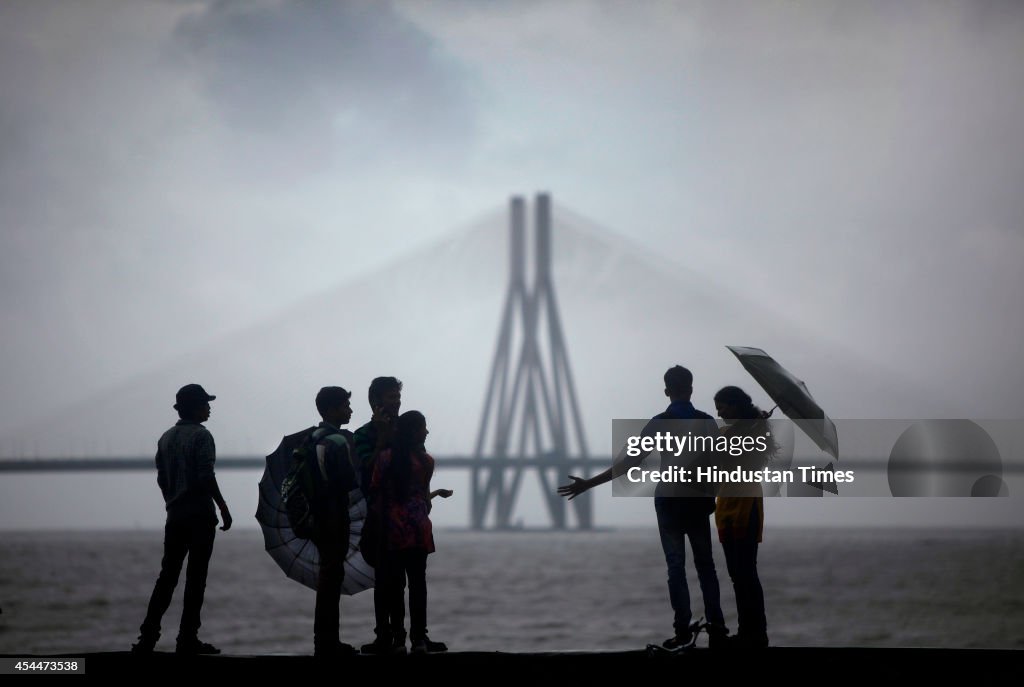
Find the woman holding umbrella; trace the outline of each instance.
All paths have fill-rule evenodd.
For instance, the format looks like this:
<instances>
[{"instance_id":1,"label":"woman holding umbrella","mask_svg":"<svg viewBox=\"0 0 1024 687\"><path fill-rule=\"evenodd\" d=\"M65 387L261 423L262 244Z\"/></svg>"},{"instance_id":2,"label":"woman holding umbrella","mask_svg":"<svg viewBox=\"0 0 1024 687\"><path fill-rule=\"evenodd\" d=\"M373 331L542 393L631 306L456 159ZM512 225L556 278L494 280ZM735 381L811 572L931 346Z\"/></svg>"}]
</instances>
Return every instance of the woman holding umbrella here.
<instances>
[{"instance_id":1,"label":"woman holding umbrella","mask_svg":"<svg viewBox=\"0 0 1024 687\"><path fill-rule=\"evenodd\" d=\"M738 632L731 640L739 648L765 648L768 644L763 592L756 567L758 545L762 540L764 516L763 495L760 483L727 483L720 486L716 503L715 521L726 558L727 568L734 587L738 619ZM767 450L762 452L755 448L737 457L738 466L744 470L757 470L762 468L777 450L777 446L770 437L766 414L753 405L751 397L738 387L728 386L718 391L714 398L718 415L727 422L722 434L728 437L766 437Z\"/></svg>"}]
</instances>

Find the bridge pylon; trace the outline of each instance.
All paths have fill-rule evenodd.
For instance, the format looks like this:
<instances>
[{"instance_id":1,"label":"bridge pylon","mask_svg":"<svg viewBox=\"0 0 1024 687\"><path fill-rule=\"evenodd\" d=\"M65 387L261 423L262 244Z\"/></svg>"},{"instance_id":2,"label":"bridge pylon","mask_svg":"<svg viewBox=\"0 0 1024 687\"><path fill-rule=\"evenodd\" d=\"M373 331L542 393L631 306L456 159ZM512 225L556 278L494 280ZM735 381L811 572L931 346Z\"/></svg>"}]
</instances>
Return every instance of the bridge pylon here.
<instances>
[{"instance_id":1,"label":"bridge pylon","mask_svg":"<svg viewBox=\"0 0 1024 687\"><path fill-rule=\"evenodd\" d=\"M527 285L527 210L525 198L516 195L510 199L509 253L510 257L508 288L474 453L475 460L471 472L471 526L475 529L514 529L513 513L526 471L536 472L552 529L570 529L568 510L573 509L576 528L583 530L593 528L593 505L589 491L569 502L556 494L556 487L570 472L587 477L589 456L551 273L552 222L550 194L538 193L534 200L532 285Z\"/></svg>"}]
</instances>

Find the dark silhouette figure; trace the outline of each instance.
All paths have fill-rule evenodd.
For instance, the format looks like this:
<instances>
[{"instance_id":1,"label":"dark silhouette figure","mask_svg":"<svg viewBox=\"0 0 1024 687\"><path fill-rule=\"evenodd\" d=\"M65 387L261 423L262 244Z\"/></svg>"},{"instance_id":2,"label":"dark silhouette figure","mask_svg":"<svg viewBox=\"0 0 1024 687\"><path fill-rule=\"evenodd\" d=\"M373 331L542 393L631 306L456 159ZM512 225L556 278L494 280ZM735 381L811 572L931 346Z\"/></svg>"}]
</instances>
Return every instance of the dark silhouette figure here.
<instances>
[{"instance_id":1,"label":"dark silhouette figure","mask_svg":"<svg viewBox=\"0 0 1024 687\"><path fill-rule=\"evenodd\" d=\"M320 563L314 615L314 655L330 657L356 654L355 648L339 641L341 591L344 578L344 562L348 547L349 534L348 493L357 486L356 475L352 465L349 438L341 427L350 421L352 413L349 392L337 385L321 388L316 397L316 407L323 420L308 438L315 446L317 486L313 501L313 542L320 553Z\"/></svg>"},{"instance_id":2,"label":"dark silhouette figure","mask_svg":"<svg viewBox=\"0 0 1024 687\"><path fill-rule=\"evenodd\" d=\"M728 634L720 604L720 589L713 559L709 517L714 508L713 498L709 496L676 495L668 484L659 484L654 499L660 537L667 564L670 602L674 613L674 636L662 643L666 648L675 649L692 645L695 638L691 624L692 614L685 569L685 541L689 538L703 598L710 645L718 649ZM678 364L664 374L665 394L671 401L666 411L655 416L645 429L644 434L650 433L658 420L689 420L694 429L709 435L715 432L713 417L692 406L692 372ZM571 499L593 487L609 481L630 467L638 465L646 458L646 454L631 458L622 452L611 468L589 479L570 476L572 483L558 487L558 493Z\"/></svg>"},{"instance_id":3,"label":"dark silhouette figure","mask_svg":"<svg viewBox=\"0 0 1024 687\"><path fill-rule=\"evenodd\" d=\"M430 491L430 482L434 468L434 460L425 450L424 445L428 432L424 416L416 411L409 411L398 417L392 448L382 450L376 457L370 486L378 495L377 502L382 520L383 554L378 560L376 582L386 606L392 653L405 653L405 586L408 581L411 653L434 653L448 651L444 643L430 640L427 635L427 603L426 568L427 556L435 550L430 518L431 500L436 496L447 498L452 495L451 490Z\"/></svg>"},{"instance_id":4,"label":"dark silhouette figure","mask_svg":"<svg viewBox=\"0 0 1024 687\"><path fill-rule=\"evenodd\" d=\"M356 430L353 437L355 459L353 463L369 507L368 522L364 526L363 547L372 547L376 553L383 548L383 543L367 536L370 532L369 519L375 518L379 535L381 505L379 501L380 495L371 486L375 458L382 451L391 447L394 435L395 425L401 405L402 382L394 377L378 377L373 379L368 390L368 398L372 413L371 420ZM360 647L361 651L368 654L390 654L395 648L390 628L392 624L388 614L388 604L384 594L385 590L378 579L373 592L375 620L375 640ZM401 646L404 652L404 635Z\"/></svg>"},{"instance_id":5,"label":"dark silhouette figure","mask_svg":"<svg viewBox=\"0 0 1024 687\"><path fill-rule=\"evenodd\" d=\"M214 504L219 507L224 531L231 529L232 517L222 496L214 474L215 446L212 434L201 424L209 419L211 411L209 402L216 399L197 384L188 384L177 391L175 407L180 420L160 437L156 456L157 480L165 501L167 513L161 569L150 600L138 641L132 648L133 653L151 653L160 637L161 619L169 606L184 560L188 556L183 607L176 647L177 654L218 654L220 649L197 639L209 562L212 552L217 521Z\"/></svg>"},{"instance_id":6,"label":"dark silhouette figure","mask_svg":"<svg viewBox=\"0 0 1024 687\"><path fill-rule=\"evenodd\" d=\"M740 648L763 648L768 646L768 640L763 590L757 572L757 557L758 545L762 540L764 516L762 489L760 483L722 483L719 488L715 517L720 541L725 554L728 570L735 592L738 619L738 633L729 639L732 646ZM741 388L728 386L721 389L714 398L718 415L728 423L722 432L727 436L767 437L767 451L750 450L744 453L737 461L737 466L745 470L757 470L763 467L777 449L769 434L766 414L752 404L752 399Z\"/></svg>"}]
</instances>

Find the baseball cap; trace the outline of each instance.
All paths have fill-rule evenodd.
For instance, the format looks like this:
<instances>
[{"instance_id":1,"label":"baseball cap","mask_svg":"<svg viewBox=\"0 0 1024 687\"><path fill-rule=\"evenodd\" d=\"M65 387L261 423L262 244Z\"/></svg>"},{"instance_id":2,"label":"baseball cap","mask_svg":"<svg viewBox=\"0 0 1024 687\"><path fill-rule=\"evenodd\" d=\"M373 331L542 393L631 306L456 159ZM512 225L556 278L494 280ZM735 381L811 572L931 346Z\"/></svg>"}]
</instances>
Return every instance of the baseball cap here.
<instances>
[{"instance_id":1,"label":"baseball cap","mask_svg":"<svg viewBox=\"0 0 1024 687\"><path fill-rule=\"evenodd\" d=\"M178 410L180 406L188 406L200 404L214 400L216 396L208 394L201 385L193 383L194 384L188 384L180 388L176 394L176 402L174 408Z\"/></svg>"}]
</instances>

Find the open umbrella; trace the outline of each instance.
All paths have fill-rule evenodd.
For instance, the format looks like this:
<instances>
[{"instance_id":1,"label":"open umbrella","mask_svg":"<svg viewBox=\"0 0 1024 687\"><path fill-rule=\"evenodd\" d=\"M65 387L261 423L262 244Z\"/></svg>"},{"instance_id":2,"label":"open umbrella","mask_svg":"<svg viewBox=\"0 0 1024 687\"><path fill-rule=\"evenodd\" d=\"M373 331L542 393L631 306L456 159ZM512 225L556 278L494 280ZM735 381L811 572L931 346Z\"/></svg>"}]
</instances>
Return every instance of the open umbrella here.
<instances>
[{"instance_id":1,"label":"open umbrella","mask_svg":"<svg viewBox=\"0 0 1024 687\"><path fill-rule=\"evenodd\" d=\"M726 346L730 350L784 413L788 417L822 449L838 460L838 439L835 425L813 398L804 382L799 379L780 365L763 350L757 348Z\"/></svg>"},{"instance_id":2,"label":"open umbrella","mask_svg":"<svg viewBox=\"0 0 1024 687\"><path fill-rule=\"evenodd\" d=\"M320 554L312 541L297 537L292 530L281 497L281 484L290 469L294 449L302 444L315 427L311 427L284 437L276 450L266 457L266 467L259 484L259 500L256 518L260 523L267 551L288 577L312 589L317 589ZM345 570L342 593L352 595L374 586L374 570L363 558L358 546L367 511L367 503L360 489L354 489L349 494L350 532L344 566Z\"/></svg>"}]
</instances>

